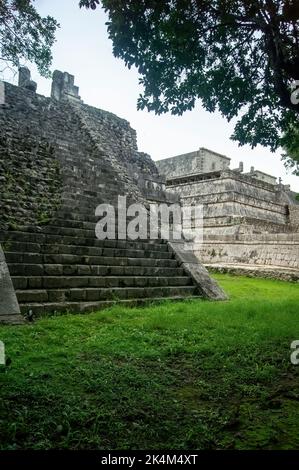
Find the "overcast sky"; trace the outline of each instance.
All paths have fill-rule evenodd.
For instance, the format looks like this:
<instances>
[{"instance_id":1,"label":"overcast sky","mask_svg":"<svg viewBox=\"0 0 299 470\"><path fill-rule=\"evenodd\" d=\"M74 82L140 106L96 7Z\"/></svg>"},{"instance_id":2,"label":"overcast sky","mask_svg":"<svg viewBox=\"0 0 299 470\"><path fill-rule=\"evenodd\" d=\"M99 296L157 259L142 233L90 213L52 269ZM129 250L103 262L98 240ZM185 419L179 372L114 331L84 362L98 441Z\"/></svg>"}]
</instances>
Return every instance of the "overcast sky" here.
<instances>
[{"instance_id":1,"label":"overcast sky","mask_svg":"<svg viewBox=\"0 0 299 470\"><path fill-rule=\"evenodd\" d=\"M57 34L57 41L53 49L53 70L67 71L75 76L75 84L79 86L81 96L85 103L89 104L114 113L130 122L131 126L137 131L139 150L149 153L153 159L157 160L196 150L202 146L232 158L231 167L237 167L240 161L244 162L245 172L252 166L267 173L282 177L285 184L291 184L292 189L299 192L299 178L287 173L280 159L280 151L275 154L260 146L252 150L249 146L238 147L237 143L230 140L234 125L228 123L217 113L212 114L203 110L199 102L194 110L178 118L169 114L160 116L144 111L137 111L136 104L142 89L138 82L138 73L135 69L128 70L122 61L113 56L111 42L108 38L105 13L100 8L95 11L80 10L78 6L79 0L36 0L35 4L42 15L50 15L56 18L61 26ZM38 93L49 96L52 81L41 78L32 66L32 77L38 84Z\"/></svg>"}]
</instances>

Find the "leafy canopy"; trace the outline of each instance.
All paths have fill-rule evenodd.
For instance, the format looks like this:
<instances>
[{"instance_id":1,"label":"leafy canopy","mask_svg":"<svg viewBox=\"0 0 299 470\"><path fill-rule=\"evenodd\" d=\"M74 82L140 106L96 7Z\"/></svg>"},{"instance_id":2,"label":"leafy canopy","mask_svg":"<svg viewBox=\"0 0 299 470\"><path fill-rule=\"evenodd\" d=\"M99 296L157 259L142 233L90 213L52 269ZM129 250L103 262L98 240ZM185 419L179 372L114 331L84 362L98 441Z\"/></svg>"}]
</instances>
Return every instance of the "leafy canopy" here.
<instances>
[{"instance_id":1,"label":"leafy canopy","mask_svg":"<svg viewBox=\"0 0 299 470\"><path fill-rule=\"evenodd\" d=\"M299 77L299 0L126 0L102 0L101 4L109 15L108 30L113 43L115 56L122 58L128 67L135 65L141 76L140 82L145 88L138 101L138 108L153 111L158 114L169 112L179 115L195 106L196 99L200 99L205 109L212 112L217 109L229 120L237 118L233 138L242 145L247 143L253 147L259 144L270 147L274 152L281 143L281 138L298 126L299 104L291 103L291 83ZM79 6L94 9L100 4L99 0L81 0Z\"/></svg>"},{"instance_id":2,"label":"leafy canopy","mask_svg":"<svg viewBox=\"0 0 299 470\"><path fill-rule=\"evenodd\" d=\"M36 10L31 0L0 0L0 59L6 63L10 64L14 67L19 67L22 60L29 61L35 63L42 76L50 76L49 66L50 67L52 60L51 48L55 40L55 34L58 24L55 19L49 16L42 18Z\"/></svg>"},{"instance_id":3,"label":"leafy canopy","mask_svg":"<svg viewBox=\"0 0 299 470\"><path fill-rule=\"evenodd\" d=\"M291 126L281 140L281 144L286 153L282 154L282 159L286 168L291 170L293 174L299 176L299 125Z\"/></svg>"}]
</instances>

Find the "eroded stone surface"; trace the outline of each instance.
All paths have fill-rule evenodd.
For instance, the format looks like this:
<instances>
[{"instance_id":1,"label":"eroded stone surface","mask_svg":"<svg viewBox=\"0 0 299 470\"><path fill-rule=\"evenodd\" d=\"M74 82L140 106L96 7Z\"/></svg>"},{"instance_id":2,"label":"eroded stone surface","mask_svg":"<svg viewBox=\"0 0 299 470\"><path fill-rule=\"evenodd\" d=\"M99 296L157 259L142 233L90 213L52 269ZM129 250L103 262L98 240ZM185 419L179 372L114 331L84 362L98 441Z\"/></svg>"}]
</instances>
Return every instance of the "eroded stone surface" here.
<instances>
[{"instance_id":1,"label":"eroded stone surface","mask_svg":"<svg viewBox=\"0 0 299 470\"><path fill-rule=\"evenodd\" d=\"M10 324L20 324L24 322L23 318L20 314L20 310L19 306L13 285L11 279L5 258L1 245L0 246L0 323Z\"/></svg>"},{"instance_id":2,"label":"eroded stone surface","mask_svg":"<svg viewBox=\"0 0 299 470\"><path fill-rule=\"evenodd\" d=\"M188 243L178 242L170 242L169 240L168 244L169 248L174 252L175 257L179 262L181 267L189 274L193 281L197 286L203 296L211 300L228 300L228 297L224 291L220 287L216 281L212 279L207 270L199 261L193 252L191 246L188 250Z\"/></svg>"}]
</instances>

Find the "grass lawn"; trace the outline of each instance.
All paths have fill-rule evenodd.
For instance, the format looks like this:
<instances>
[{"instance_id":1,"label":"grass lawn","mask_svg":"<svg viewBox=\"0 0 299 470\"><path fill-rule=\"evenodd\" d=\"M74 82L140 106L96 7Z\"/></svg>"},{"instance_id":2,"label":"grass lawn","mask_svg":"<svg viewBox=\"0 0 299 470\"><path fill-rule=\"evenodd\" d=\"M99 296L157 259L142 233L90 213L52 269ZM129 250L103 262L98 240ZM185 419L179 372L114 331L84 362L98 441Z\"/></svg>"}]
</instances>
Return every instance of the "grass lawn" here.
<instances>
[{"instance_id":1,"label":"grass lawn","mask_svg":"<svg viewBox=\"0 0 299 470\"><path fill-rule=\"evenodd\" d=\"M40 320L34 324L17 327L0 327L0 340L5 342L7 355L12 361L9 366L0 370L0 449L169 449L299 449L299 367L290 363L290 342L299 339L299 285L284 282L223 275L214 275L232 298L229 302L188 301L179 303L166 303L146 308L128 309L118 306L96 314L54 317Z\"/></svg>"}]
</instances>

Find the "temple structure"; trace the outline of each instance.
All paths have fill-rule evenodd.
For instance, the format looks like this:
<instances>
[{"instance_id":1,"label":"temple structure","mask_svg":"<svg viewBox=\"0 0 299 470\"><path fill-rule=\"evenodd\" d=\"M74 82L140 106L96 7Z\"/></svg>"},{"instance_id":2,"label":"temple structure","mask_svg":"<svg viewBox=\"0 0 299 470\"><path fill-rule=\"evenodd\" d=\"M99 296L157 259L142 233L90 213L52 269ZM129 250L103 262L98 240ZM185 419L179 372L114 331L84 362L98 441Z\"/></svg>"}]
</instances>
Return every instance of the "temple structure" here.
<instances>
[{"instance_id":1,"label":"temple structure","mask_svg":"<svg viewBox=\"0 0 299 470\"><path fill-rule=\"evenodd\" d=\"M230 169L230 158L205 149L201 148L197 151L155 162L160 172L166 179L166 188L179 195L182 205L202 204L204 217L203 223L204 241L196 253L199 259L207 265L220 266L244 265L255 266L271 266L299 270L299 202L289 185L284 185L273 176L256 170L252 167L250 173L244 173L244 166L242 161L237 169Z\"/></svg>"},{"instance_id":2,"label":"temple structure","mask_svg":"<svg viewBox=\"0 0 299 470\"><path fill-rule=\"evenodd\" d=\"M126 239L126 233L120 233L121 224L117 212L115 224L118 228L118 238L103 240L97 239L95 228L97 224L96 208L101 204L117 205L119 196L126 196L128 205L139 201L147 211L150 203L179 204L179 196L165 189L165 181L149 155L138 151L136 133L125 120L113 114L82 103L73 75L55 70L53 77L51 98L36 94L36 85L31 79L30 70L21 68L18 86L0 81L0 244L4 250L0 264L6 268L0 278L0 292L3 299L0 320L6 323L20 319L18 306L13 305L14 287L21 313L29 318L59 312L83 312L97 310L121 301L127 305L136 305L163 299L177 300L188 297L205 297L216 300L227 299L225 294L192 252L186 253L182 245L161 238L152 240L146 235L143 240Z\"/></svg>"}]
</instances>

